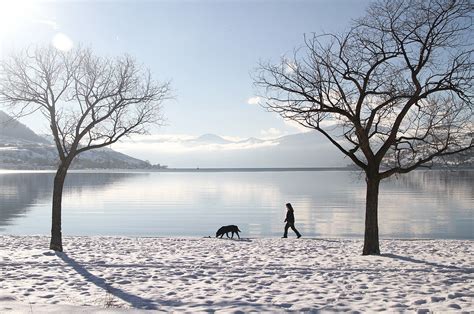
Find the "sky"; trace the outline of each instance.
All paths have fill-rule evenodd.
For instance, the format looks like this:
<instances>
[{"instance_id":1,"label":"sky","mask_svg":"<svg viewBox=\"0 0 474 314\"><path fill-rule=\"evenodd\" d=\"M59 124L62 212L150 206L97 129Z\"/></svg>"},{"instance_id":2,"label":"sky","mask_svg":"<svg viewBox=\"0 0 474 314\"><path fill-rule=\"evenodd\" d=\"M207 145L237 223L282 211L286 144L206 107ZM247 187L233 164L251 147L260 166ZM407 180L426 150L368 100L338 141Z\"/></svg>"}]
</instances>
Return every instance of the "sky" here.
<instances>
[{"instance_id":1,"label":"sky","mask_svg":"<svg viewBox=\"0 0 474 314\"><path fill-rule=\"evenodd\" d=\"M284 120L274 113L268 112L256 103L255 98L258 92L253 85L252 75L260 61L277 61L302 45L305 34L342 31L348 27L351 19L361 16L369 2L365 0L262 0L146 1L50 1L0 0L0 58L13 51L37 44L52 44L61 49L67 49L79 44L93 49L97 54L113 57L128 53L152 71L154 79L171 82L174 98L164 104L165 127L150 130L154 134L176 134L187 136L197 136L210 133L230 138L270 138L304 131L299 127ZM36 115L21 120L39 134L48 132L47 123Z\"/></svg>"}]
</instances>

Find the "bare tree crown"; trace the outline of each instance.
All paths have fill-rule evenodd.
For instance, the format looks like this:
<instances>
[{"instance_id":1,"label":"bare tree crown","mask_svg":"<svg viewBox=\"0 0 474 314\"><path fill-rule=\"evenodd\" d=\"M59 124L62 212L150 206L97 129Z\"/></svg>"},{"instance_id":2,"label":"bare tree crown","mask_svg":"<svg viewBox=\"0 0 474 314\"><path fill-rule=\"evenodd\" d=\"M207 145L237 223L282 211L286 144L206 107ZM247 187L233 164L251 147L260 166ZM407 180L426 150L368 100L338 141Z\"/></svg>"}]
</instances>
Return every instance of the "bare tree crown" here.
<instances>
[{"instance_id":1,"label":"bare tree crown","mask_svg":"<svg viewBox=\"0 0 474 314\"><path fill-rule=\"evenodd\" d=\"M385 171L379 174L381 178L397 173L404 173L423 165L429 165L434 158L472 149L473 75L473 43L472 30L473 6L470 0L384 0L370 4L365 17L353 21L349 30L341 34L314 35L305 39L305 45L290 58L283 58L280 64L262 63L255 79L256 85L264 91L263 96L267 101L262 106L283 116L322 133L358 166L367 171L378 171L380 165L385 165Z\"/></svg>"},{"instance_id":2,"label":"bare tree crown","mask_svg":"<svg viewBox=\"0 0 474 314\"><path fill-rule=\"evenodd\" d=\"M61 161L71 159L80 152L109 145L128 135L145 133L149 124L162 122L161 109L162 102L169 97L169 84L153 82L149 71L143 69L134 59L127 55L120 58L112 59L95 56L89 49L77 48L65 53L51 47L38 47L32 50L24 50L0 62L0 101L6 104L19 115L40 111L48 120Z\"/></svg>"}]
</instances>

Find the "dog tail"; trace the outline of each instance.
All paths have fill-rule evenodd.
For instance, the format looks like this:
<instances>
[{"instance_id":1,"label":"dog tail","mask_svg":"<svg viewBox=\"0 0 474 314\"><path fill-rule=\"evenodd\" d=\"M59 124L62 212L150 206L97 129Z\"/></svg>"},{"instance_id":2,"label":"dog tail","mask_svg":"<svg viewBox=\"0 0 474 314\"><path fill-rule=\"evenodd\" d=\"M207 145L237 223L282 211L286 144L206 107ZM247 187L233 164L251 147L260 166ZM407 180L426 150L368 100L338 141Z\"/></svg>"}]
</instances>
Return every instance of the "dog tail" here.
<instances>
[{"instance_id":1,"label":"dog tail","mask_svg":"<svg viewBox=\"0 0 474 314\"><path fill-rule=\"evenodd\" d=\"M237 231L239 232L243 232L238 228L237 226Z\"/></svg>"}]
</instances>

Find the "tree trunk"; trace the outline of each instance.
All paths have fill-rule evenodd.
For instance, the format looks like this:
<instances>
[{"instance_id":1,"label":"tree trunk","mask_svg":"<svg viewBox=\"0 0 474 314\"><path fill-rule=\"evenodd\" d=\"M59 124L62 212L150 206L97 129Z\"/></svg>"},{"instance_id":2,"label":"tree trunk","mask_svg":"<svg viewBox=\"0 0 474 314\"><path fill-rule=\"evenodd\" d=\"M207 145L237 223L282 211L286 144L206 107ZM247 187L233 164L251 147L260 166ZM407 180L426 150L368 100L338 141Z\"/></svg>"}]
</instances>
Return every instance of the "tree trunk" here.
<instances>
[{"instance_id":1,"label":"tree trunk","mask_svg":"<svg viewBox=\"0 0 474 314\"><path fill-rule=\"evenodd\" d=\"M61 252L63 251L62 244L61 220L62 200L63 189L66 176L69 166L61 163L58 169L54 178L53 194L52 203L52 221L51 236L50 249Z\"/></svg>"},{"instance_id":2,"label":"tree trunk","mask_svg":"<svg viewBox=\"0 0 474 314\"><path fill-rule=\"evenodd\" d=\"M380 255L379 243L378 226L378 200L380 179L376 176L367 175L366 208L365 231L363 255Z\"/></svg>"}]
</instances>

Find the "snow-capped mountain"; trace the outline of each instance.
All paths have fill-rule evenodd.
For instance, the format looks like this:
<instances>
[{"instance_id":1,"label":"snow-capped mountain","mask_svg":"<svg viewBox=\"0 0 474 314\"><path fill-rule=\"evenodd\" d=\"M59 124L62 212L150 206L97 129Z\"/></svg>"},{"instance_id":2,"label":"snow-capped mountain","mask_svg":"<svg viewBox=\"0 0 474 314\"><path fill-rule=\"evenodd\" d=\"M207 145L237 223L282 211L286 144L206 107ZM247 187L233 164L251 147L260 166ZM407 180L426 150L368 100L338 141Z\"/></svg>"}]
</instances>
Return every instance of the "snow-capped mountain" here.
<instances>
[{"instance_id":1,"label":"snow-capped mountain","mask_svg":"<svg viewBox=\"0 0 474 314\"><path fill-rule=\"evenodd\" d=\"M114 148L133 156L138 156L155 162L160 161L174 168L262 168L285 167L344 167L350 163L329 141L316 132L310 132L290 135L277 138L267 139L252 138L233 140L213 134L207 134L193 138L178 135L144 136L127 143L117 144Z\"/></svg>"},{"instance_id":2,"label":"snow-capped mountain","mask_svg":"<svg viewBox=\"0 0 474 314\"><path fill-rule=\"evenodd\" d=\"M355 167L350 159L341 152L320 133L314 132L299 133L275 138L267 138L261 139L252 137L245 139L233 139L213 134L208 134L193 137L188 135L160 135L144 136L127 143L117 144L115 148L130 155L150 160L155 163L159 161L168 165L172 168L283 168L306 167ZM448 163L472 168L473 150L447 158ZM442 166L444 162L438 161L435 166Z\"/></svg>"},{"instance_id":3,"label":"snow-capped mountain","mask_svg":"<svg viewBox=\"0 0 474 314\"><path fill-rule=\"evenodd\" d=\"M208 144L227 144L232 142L214 134L205 134L196 138L196 139L189 140L187 141L191 143Z\"/></svg>"},{"instance_id":4,"label":"snow-capped mountain","mask_svg":"<svg viewBox=\"0 0 474 314\"><path fill-rule=\"evenodd\" d=\"M43 137L38 135L25 125L12 118L4 112L0 111L0 168L7 169L42 169L55 168L58 162L57 152L52 142L50 137ZM149 168L152 166L147 162L131 157L108 148L102 148L85 152L76 157L73 163L72 167L77 169L90 168L119 168L126 169Z\"/></svg>"},{"instance_id":5,"label":"snow-capped mountain","mask_svg":"<svg viewBox=\"0 0 474 314\"><path fill-rule=\"evenodd\" d=\"M28 143L33 144L47 144L50 142L48 140L38 135L26 126L15 119L11 117L4 112L0 110L0 144L16 144L14 143L24 144Z\"/></svg>"}]
</instances>

